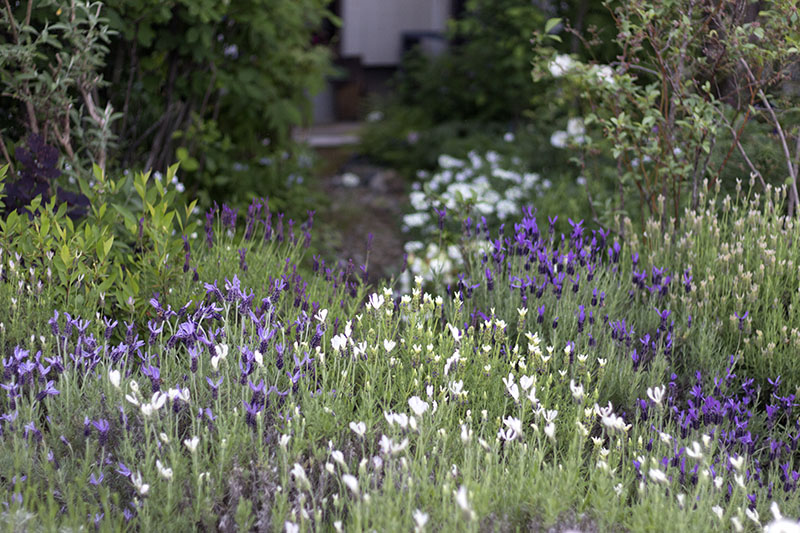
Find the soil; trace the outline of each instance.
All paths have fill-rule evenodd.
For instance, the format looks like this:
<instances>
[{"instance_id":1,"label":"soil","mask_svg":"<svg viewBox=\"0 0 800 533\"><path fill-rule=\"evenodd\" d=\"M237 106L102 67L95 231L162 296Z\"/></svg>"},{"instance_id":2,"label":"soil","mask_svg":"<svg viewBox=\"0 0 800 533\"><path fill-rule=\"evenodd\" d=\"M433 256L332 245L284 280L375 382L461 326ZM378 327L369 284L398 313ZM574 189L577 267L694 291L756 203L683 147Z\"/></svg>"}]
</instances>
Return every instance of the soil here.
<instances>
[{"instance_id":1,"label":"soil","mask_svg":"<svg viewBox=\"0 0 800 533\"><path fill-rule=\"evenodd\" d=\"M328 201L327 205L317 217L323 229L322 242L318 244L326 261L346 261L352 258L356 265L368 264L369 284L375 286L400 274L404 256L403 244L405 240L400 228L404 205L407 201L405 180L396 171L376 165L357 155L352 149L339 148L318 150L323 163L318 180ZM371 247L368 253L368 240L371 233Z\"/></svg>"}]
</instances>

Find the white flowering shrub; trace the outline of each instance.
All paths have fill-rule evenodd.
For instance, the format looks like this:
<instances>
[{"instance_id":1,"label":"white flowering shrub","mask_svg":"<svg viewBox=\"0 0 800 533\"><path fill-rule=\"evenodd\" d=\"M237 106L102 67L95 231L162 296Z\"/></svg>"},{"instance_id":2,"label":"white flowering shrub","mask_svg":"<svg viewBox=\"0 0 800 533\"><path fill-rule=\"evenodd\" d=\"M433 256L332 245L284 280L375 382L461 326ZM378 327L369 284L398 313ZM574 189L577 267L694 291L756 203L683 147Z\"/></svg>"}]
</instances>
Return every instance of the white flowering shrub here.
<instances>
[{"instance_id":1,"label":"white flowering shrub","mask_svg":"<svg viewBox=\"0 0 800 533\"><path fill-rule=\"evenodd\" d=\"M438 171L432 174L421 170L416 174L420 181L416 182L409 198L412 211L403 217L403 231L417 238L407 242L404 247L408 257L408 270L401 275L401 292L408 292L412 274L431 282L436 277L447 283L452 282L454 273L463 263L464 254L487 249L489 243L459 238L475 236L476 224L484 233L487 228L496 228L507 221L514 220L524 206L529 205L551 188L552 183L537 173L527 171L519 158L503 156L491 150L482 155L473 150L463 160L443 153L438 159ZM472 229L466 230L467 221Z\"/></svg>"}]
</instances>

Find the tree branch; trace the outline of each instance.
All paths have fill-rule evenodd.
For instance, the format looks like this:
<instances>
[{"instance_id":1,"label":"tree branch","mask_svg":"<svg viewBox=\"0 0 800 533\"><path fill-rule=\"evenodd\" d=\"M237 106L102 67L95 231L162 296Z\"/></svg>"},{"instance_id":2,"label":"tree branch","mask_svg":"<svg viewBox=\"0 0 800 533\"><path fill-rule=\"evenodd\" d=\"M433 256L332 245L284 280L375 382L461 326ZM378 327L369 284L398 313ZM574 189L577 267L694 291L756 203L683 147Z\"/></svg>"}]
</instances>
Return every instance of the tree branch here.
<instances>
[{"instance_id":1,"label":"tree branch","mask_svg":"<svg viewBox=\"0 0 800 533\"><path fill-rule=\"evenodd\" d=\"M761 100L768 112L773 122L778 133L786 160L786 163L789 171L790 185L790 193L789 216L793 216L796 205L798 201L797 178L797 174L782 126L772 106L764 93L762 88L758 86L758 94ZM752 82L756 85L757 81L745 59L741 57L740 61ZM800 216L800 209L798 213Z\"/></svg>"},{"instance_id":2,"label":"tree branch","mask_svg":"<svg viewBox=\"0 0 800 533\"><path fill-rule=\"evenodd\" d=\"M13 39L15 43L18 43L19 37L14 18L11 9L10 4L8 0L4 0L5 5L7 13L9 18L9 22L12 32Z\"/></svg>"},{"instance_id":3,"label":"tree branch","mask_svg":"<svg viewBox=\"0 0 800 533\"><path fill-rule=\"evenodd\" d=\"M0 149L2 152L4 157L7 162L10 174L13 179L17 180L17 175L12 161L3 138L2 133L0 133Z\"/></svg>"},{"instance_id":4,"label":"tree branch","mask_svg":"<svg viewBox=\"0 0 800 533\"><path fill-rule=\"evenodd\" d=\"M30 24L31 17L32 11L33 0L29 0L27 6L26 13L25 22L24 26L29 26Z\"/></svg>"}]
</instances>

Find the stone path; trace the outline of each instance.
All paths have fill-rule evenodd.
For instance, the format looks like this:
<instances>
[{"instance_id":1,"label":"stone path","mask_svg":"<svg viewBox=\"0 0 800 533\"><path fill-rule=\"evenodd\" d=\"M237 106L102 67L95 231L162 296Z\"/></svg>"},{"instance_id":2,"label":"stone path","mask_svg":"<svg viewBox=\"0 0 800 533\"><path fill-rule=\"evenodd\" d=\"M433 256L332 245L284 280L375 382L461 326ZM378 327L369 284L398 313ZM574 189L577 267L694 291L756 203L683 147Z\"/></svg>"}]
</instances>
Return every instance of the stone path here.
<instances>
[{"instance_id":1,"label":"stone path","mask_svg":"<svg viewBox=\"0 0 800 533\"><path fill-rule=\"evenodd\" d=\"M405 180L396 172L373 164L357 155L358 131L360 123L339 123L317 126L296 132L295 138L306 142L316 150L321 160L319 182L330 203L316 215L322 234L317 232L317 243L326 261L352 259L358 265L366 263L368 236L373 235L369 256L369 281L374 285L399 274L404 255L403 246L405 239L400 230L403 208L407 201Z\"/></svg>"}]
</instances>

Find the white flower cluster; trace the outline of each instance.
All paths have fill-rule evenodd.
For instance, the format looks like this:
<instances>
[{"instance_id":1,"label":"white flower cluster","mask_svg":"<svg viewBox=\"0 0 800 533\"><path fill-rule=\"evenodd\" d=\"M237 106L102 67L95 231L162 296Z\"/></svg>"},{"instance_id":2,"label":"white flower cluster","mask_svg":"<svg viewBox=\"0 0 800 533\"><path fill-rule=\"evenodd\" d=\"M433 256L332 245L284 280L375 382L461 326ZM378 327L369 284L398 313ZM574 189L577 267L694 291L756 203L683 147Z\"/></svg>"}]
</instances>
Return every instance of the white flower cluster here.
<instances>
[{"instance_id":1,"label":"white flower cluster","mask_svg":"<svg viewBox=\"0 0 800 533\"><path fill-rule=\"evenodd\" d=\"M478 213L488 218L495 216L502 221L519 212L521 206L520 202L535 196L541 196L543 190L549 188L551 184L548 180L542 180L538 174L520 170L521 162L518 158L507 160L496 152L490 150L483 156L472 150L465 161L446 155L440 155L438 162L440 171L431 176L424 172L418 173L418 177L425 181L435 199L421 190L414 190L410 196L410 202L415 211L404 217L404 225L410 228L423 226L432 220L432 209L444 207L449 211L455 209L460 200L473 200Z\"/></svg>"},{"instance_id":2,"label":"white flower cluster","mask_svg":"<svg viewBox=\"0 0 800 533\"><path fill-rule=\"evenodd\" d=\"M568 119L567 131L557 130L551 135L550 142L553 147L560 148L565 148L569 145L581 145L586 143L587 139L585 125L583 119L578 117Z\"/></svg>"},{"instance_id":3,"label":"white flower cluster","mask_svg":"<svg viewBox=\"0 0 800 533\"><path fill-rule=\"evenodd\" d=\"M563 54L556 54L548 65L548 69L551 75L555 78L562 77L570 73L581 72L585 72L594 77L601 84L605 84L610 88L615 86L616 83L614 79L615 71L610 65L588 65L575 61L569 55Z\"/></svg>"},{"instance_id":4,"label":"white flower cluster","mask_svg":"<svg viewBox=\"0 0 800 533\"><path fill-rule=\"evenodd\" d=\"M401 292L406 292L412 275L419 275L430 282L436 274L448 282L452 280L452 273L464 262L457 246L440 246L433 242L425 242L425 237L436 234L438 219L435 209L445 209L448 217L463 202L470 201L474 203L473 221L477 222L476 217L484 217L491 223L505 221L520 213L522 207L551 187L551 181L541 178L539 174L525 171L519 158L506 158L494 151L488 151L484 155L472 150L463 160L444 154L438 158L439 171L432 175L420 170L418 176L425 185L416 184L409 197L413 211L403 217L403 231L413 230L422 235L423 240L408 241L403 248L409 255L409 272L405 273L405 283L401 278Z\"/></svg>"}]
</instances>

